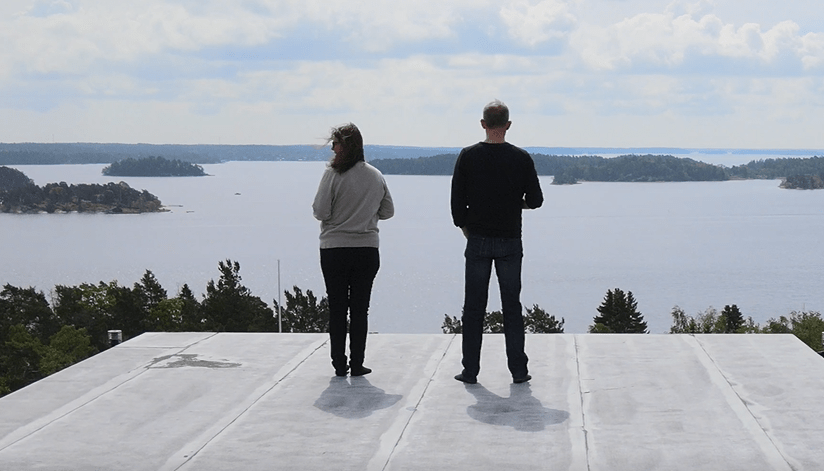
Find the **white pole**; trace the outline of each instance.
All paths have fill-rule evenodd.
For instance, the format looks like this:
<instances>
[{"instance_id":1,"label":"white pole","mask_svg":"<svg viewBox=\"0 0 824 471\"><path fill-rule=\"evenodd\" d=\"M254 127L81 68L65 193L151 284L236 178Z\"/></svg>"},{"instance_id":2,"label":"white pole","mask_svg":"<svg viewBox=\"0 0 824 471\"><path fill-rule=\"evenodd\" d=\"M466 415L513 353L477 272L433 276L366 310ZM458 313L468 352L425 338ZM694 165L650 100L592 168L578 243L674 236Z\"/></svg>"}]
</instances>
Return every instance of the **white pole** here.
<instances>
[{"instance_id":1,"label":"white pole","mask_svg":"<svg viewBox=\"0 0 824 471\"><path fill-rule=\"evenodd\" d=\"M278 259L278 320L279 332L282 332L282 316L281 311L282 313L281 294L281 288L280 265L280 259Z\"/></svg>"}]
</instances>

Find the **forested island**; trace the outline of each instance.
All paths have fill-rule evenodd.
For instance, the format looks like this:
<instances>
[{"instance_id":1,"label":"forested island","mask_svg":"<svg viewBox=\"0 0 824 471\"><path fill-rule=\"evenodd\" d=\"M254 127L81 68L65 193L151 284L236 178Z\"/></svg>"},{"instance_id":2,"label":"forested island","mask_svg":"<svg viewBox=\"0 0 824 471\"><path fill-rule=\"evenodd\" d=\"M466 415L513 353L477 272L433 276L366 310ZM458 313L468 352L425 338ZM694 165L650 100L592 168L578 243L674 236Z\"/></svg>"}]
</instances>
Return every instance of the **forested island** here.
<instances>
[{"instance_id":1,"label":"forested island","mask_svg":"<svg viewBox=\"0 0 824 471\"><path fill-rule=\"evenodd\" d=\"M108 176L138 176L155 177L178 176L207 176L203 167L197 164L186 162L176 159L170 160L157 156L152 156L138 159L128 158L112 163L102 169L102 174Z\"/></svg>"},{"instance_id":2,"label":"forested island","mask_svg":"<svg viewBox=\"0 0 824 471\"><path fill-rule=\"evenodd\" d=\"M818 175L793 175L786 178L781 182L781 187L787 189L824 189L824 174Z\"/></svg>"},{"instance_id":3,"label":"forested island","mask_svg":"<svg viewBox=\"0 0 824 471\"><path fill-rule=\"evenodd\" d=\"M49 183L41 187L37 185L20 171L6 167L0 167L0 212L19 214L85 212L119 214L154 212L164 211L160 200L154 195L145 190L141 191L132 188L125 182L103 184L85 184Z\"/></svg>"},{"instance_id":4,"label":"forested island","mask_svg":"<svg viewBox=\"0 0 824 471\"><path fill-rule=\"evenodd\" d=\"M568 156L532 154L538 175L554 176L553 184L573 184L582 181L605 182L676 182L699 181L724 181L732 179L786 179L783 188L804 188L811 189L824 187L824 157L769 159L752 161L747 164L729 168L698 161L688 158L680 158L669 155L624 155L612 158L596 156ZM416 175L452 175L457 154L442 154L434 156L409 159L377 159L369 162L385 174Z\"/></svg>"}]
</instances>

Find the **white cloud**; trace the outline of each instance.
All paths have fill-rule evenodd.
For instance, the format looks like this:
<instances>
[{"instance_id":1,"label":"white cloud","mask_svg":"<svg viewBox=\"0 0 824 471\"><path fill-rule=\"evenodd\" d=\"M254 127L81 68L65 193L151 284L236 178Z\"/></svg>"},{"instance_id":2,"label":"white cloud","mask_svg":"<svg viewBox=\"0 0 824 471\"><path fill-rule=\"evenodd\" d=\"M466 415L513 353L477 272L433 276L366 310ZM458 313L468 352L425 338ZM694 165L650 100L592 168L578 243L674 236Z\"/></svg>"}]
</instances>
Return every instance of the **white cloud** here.
<instances>
[{"instance_id":1,"label":"white cloud","mask_svg":"<svg viewBox=\"0 0 824 471\"><path fill-rule=\"evenodd\" d=\"M414 145L462 145L477 136L480 107L497 96L513 107L514 137L525 144L592 145L690 145L690 139L733 143L736 138L721 131L751 133L753 116L763 116L762 133L775 126L774 142L798 138L824 146L820 131L805 136L785 123L823 124L820 110L824 105L824 31L798 11L770 6L769 2L690 0L665 3L643 0L412 0L401 2L374 0L329 1L325 0L144 0L136 3L99 0L5 0L0 7L0 141L31 140L44 125L72 131L63 140L171 142L204 142L204 136L223 135L223 143L307 143L334 123L352 120L368 129L371 142ZM718 129L682 130L678 126L703 126L702 118Z\"/></svg>"},{"instance_id":2,"label":"white cloud","mask_svg":"<svg viewBox=\"0 0 824 471\"><path fill-rule=\"evenodd\" d=\"M517 40L531 47L549 40L563 38L576 22L575 18L570 12L569 6L565 0L541 0L536 3L530 0L511 0L509 4L501 8L500 13L501 19L507 27L510 35Z\"/></svg>"},{"instance_id":3,"label":"white cloud","mask_svg":"<svg viewBox=\"0 0 824 471\"><path fill-rule=\"evenodd\" d=\"M636 67L655 67L667 70L678 69L691 56L698 60L715 58L747 60L761 67L770 67L780 64L794 64L805 69L818 66L821 59L821 38L811 33L800 37L798 25L792 21L782 21L764 31L759 24L749 23L738 26L724 22L712 13L696 19L689 13L677 16L671 10L664 13L646 13L633 16L607 27L584 25L575 32L571 42L585 64L594 69L604 70L629 69ZM785 73L794 73L791 67Z\"/></svg>"}]
</instances>

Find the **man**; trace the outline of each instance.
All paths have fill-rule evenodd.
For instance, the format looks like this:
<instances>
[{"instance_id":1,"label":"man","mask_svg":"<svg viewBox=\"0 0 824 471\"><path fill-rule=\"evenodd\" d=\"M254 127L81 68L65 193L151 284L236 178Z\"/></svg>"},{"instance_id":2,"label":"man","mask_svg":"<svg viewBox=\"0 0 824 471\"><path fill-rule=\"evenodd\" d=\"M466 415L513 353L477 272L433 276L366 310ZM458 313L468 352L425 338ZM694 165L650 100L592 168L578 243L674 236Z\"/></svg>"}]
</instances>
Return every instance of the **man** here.
<instances>
[{"instance_id":1,"label":"man","mask_svg":"<svg viewBox=\"0 0 824 471\"><path fill-rule=\"evenodd\" d=\"M484 317L486 312L490 276L493 263L500 288L508 366L515 383L521 383L531 380L527 366L528 359L524 351L525 334L520 302L522 257L521 209L535 209L542 205L543 197L533 160L526 151L506 142L505 135L511 125L508 107L496 99L484 108L481 124L486 134L486 140L463 149L458 157L453 174L451 193L451 210L454 224L462 230L467 240L465 255L465 293L462 322L463 371L454 378L469 384L476 384L479 371Z\"/></svg>"}]
</instances>

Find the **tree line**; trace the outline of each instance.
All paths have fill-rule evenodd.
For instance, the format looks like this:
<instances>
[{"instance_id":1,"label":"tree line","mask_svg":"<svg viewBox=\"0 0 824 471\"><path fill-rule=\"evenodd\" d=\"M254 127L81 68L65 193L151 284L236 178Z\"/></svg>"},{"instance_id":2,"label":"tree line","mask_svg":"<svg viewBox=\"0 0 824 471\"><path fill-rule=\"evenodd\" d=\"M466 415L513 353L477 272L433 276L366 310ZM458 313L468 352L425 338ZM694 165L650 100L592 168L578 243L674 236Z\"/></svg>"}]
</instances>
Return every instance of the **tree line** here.
<instances>
[{"instance_id":1,"label":"tree line","mask_svg":"<svg viewBox=\"0 0 824 471\"><path fill-rule=\"evenodd\" d=\"M146 332L279 332L327 332L329 313L326 297L318 299L310 289L304 293L298 286L285 293L285 305L281 310L281 323L275 314L280 307L275 299L271 308L242 284L239 263L228 260L218 263L219 278L208 282L200 301L186 283L171 298L149 269L133 286L122 286L117 281L81 284L74 286L56 285L51 294L51 303L44 293L32 287L21 288L6 284L0 292L0 396L16 390L110 347L108 330L121 330L124 341Z\"/></svg>"},{"instance_id":2,"label":"tree line","mask_svg":"<svg viewBox=\"0 0 824 471\"><path fill-rule=\"evenodd\" d=\"M672 323L669 334L713 334L717 333L738 334L779 333L793 334L812 349L824 355L822 341L822 332L824 332L824 320L819 312L812 311L792 312L787 316L769 319L763 326L755 323L751 317L745 318L736 304L725 306L721 312L711 307L693 316L689 316L678 305L674 306L671 313ZM638 309L638 303L631 291L626 291L616 288L607 291L602 302L596 309L598 314L593 317L593 322L588 328L588 333L639 334L648 334L648 328L642 313ZM523 314L525 331L529 333L563 333L564 318L558 321L535 304ZM498 310L486 314L484 321L484 333L503 333L503 316ZM441 328L444 333L462 333L461 321L458 317L446 315Z\"/></svg>"},{"instance_id":3,"label":"tree line","mask_svg":"<svg viewBox=\"0 0 824 471\"><path fill-rule=\"evenodd\" d=\"M186 162L176 159L171 160L156 156L152 156L138 159L129 158L115 162L107 166L102 169L102 174L108 176L147 176L151 177L168 176L207 176L203 167L197 164Z\"/></svg>"},{"instance_id":4,"label":"tree line","mask_svg":"<svg viewBox=\"0 0 824 471\"><path fill-rule=\"evenodd\" d=\"M771 179L784 178L795 181L804 176L824 177L824 157L754 160L747 164L728 168L686 158L680 158L669 155L623 155L613 158L606 158L598 156L575 156L532 154L538 175L554 176L553 184L571 184L583 181L620 182L725 181L731 179ZM443 154L434 156L409 159L371 159L371 164L386 174L423 175L452 175L457 154Z\"/></svg>"},{"instance_id":5,"label":"tree line","mask_svg":"<svg viewBox=\"0 0 824 471\"><path fill-rule=\"evenodd\" d=\"M208 281L200 300L186 283L171 297L149 269L133 286L122 286L117 281L81 284L74 286L57 285L50 293L50 302L44 293L32 287L22 288L6 284L0 292L0 397L111 347L108 336L109 330L121 330L124 341L146 332L290 332L323 333L328 331L329 313L328 299L294 286L291 291L284 291L285 303L282 307L274 299L271 307L242 284L239 262L228 260L218 262L219 279ZM818 312L796 312L770 320L762 327L743 316L736 305L727 305L721 313L712 308L691 317L677 306L673 308L671 333L792 333L816 351L822 350L821 334L824 329L824 321ZM632 292L616 288L608 290L587 332L593 333L649 333ZM526 333L564 333L564 318L559 319L534 304L524 310L524 326ZM503 315L499 310L485 315L484 333L503 333ZM441 331L454 334L462 332L461 319L445 314Z\"/></svg>"}]
</instances>

